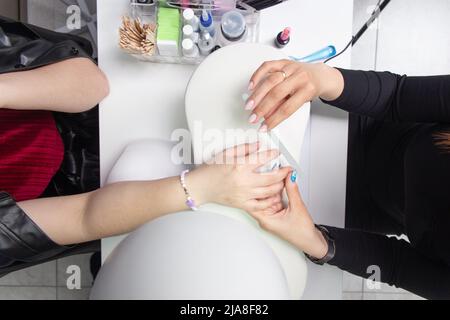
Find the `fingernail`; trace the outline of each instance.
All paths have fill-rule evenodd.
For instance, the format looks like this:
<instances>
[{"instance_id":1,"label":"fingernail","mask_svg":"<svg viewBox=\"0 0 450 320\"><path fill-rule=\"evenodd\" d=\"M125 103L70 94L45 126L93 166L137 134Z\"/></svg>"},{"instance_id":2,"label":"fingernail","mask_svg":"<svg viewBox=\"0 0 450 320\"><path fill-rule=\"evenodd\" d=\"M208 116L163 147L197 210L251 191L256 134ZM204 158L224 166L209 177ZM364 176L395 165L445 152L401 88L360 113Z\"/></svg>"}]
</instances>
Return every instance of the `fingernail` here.
<instances>
[{"instance_id":1,"label":"fingernail","mask_svg":"<svg viewBox=\"0 0 450 320\"><path fill-rule=\"evenodd\" d=\"M252 110L254 106L254 100L252 100L254 99L250 100L246 103L245 108L245 110Z\"/></svg>"},{"instance_id":2,"label":"fingernail","mask_svg":"<svg viewBox=\"0 0 450 320\"><path fill-rule=\"evenodd\" d=\"M268 129L267 125L263 124L259 129L259 132L264 133L268 131Z\"/></svg>"},{"instance_id":3,"label":"fingernail","mask_svg":"<svg viewBox=\"0 0 450 320\"><path fill-rule=\"evenodd\" d=\"M257 119L257 115L256 114L252 114L249 118L249 123L253 124L254 123L255 123Z\"/></svg>"},{"instance_id":4,"label":"fingernail","mask_svg":"<svg viewBox=\"0 0 450 320\"><path fill-rule=\"evenodd\" d=\"M297 171L294 170L291 174L291 178L290 179L292 183L295 183L297 179Z\"/></svg>"},{"instance_id":5,"label":"fingernail","mask_svg":"<svg viewBox=\"0 0 450 320\"><path fill-rule=\"evenodd\" d=\"M250 81L248 87L249 92L251 90L253 90L254 84L254 82L252 81Z\"/></svg>"}]
</instances>

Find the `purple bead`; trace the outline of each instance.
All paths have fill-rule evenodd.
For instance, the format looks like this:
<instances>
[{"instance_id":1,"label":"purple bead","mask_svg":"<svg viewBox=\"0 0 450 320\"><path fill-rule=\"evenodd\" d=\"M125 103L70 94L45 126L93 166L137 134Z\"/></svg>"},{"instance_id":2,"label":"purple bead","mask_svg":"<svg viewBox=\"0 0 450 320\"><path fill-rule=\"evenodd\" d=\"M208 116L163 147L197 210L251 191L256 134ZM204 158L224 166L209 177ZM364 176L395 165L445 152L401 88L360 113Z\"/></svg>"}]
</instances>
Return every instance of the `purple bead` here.
<instances>
[{"instance_id":1,"label":"purple bead","mask_svg":"<svg viewBox=\"0 0 450 320\"><path fill-rule=\"evenodd\" d=\"M186 202L186 205L190 208L194 208L196 207L195 202L194 200L190 199L189 198Z\"/></svg>"}]
</instances>

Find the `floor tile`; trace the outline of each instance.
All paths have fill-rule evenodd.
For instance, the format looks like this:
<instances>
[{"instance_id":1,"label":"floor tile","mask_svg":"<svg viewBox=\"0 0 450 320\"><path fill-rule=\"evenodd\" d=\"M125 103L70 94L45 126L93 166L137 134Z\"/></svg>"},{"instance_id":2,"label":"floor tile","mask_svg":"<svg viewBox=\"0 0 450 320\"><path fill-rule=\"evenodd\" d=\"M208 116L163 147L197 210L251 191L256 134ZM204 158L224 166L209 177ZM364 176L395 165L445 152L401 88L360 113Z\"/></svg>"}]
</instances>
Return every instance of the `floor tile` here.
<instances>
[{"instance_id":1,"label":"floor tile","mask_svg":"<svg viewBox=\"0 0 450 320\"><path fill-rule=\"evenodd\" d=\"M344 271L343 274L343 291L346 292L359 292L363 291L363 278L354 275Z\"/></svg>"},{"instance_id":2,"label":"floor tile","mask_svg":"<svg viewBox=\"0 0 450 320\"><path fill-rule=\"evenodd\" d=\"M42 27L50 29L54 29L55 25L55 12L53 8L54 0L29 0L27 3L27 8L28 22L32 24L38 25Z\"/></svg>"},{"instance_id":3,"label":"floor tile","mask_svg":"<svg viewBox=\"0 0 450 320\"><path fill-rule=\"evenodd\" d=\"M352 48L352 68L366 70L375 68L377 41L377 21L375 21L369 29L364 34ZM378 0L358 0L354 2L353 29L353 34L356 34L359 30L369 18Z\"/></svg>"},{"instance_id":4,"label":"floor tile","mask_svg":"<svg viewBox=\"0 0 450 320\"><path fill-rule=\"evenodd\" d=\"M424 300L424 299L416 295L409 293L368 293L364 292L363 295L363 300Z\"/></svg>"},{"instance_id":5,"label":"floor tile","mask_svg":"<svg viewBox=\"0 0 450 320\"><path fill-rule=\"evenodd\" d=\"M88 300L91 289L89 288L83 288L79 290L70 290L64 287L58 287L57 290L57 300Z\"/></svg>"},{"instance_id":6,"label":"floor tile","mask_svg":"<svg viewBox=\"0 0 450 320\"><path fill-rule=\"evenodd\" d=\"M15 287L17 286L6 287L0 286L0 300L56 300L56 287Z\"/></svg>"},{"instance_id":7,"label":"floor tile","mask_svg":"<svg viewBox=\"0 0 450 320\"><path fill-rule=\"evenodd\" d=\"M378 70L389 70L400 74L417 75L429 75L447 73L450 68L450 59L446 58L450 55L450 41L448 41L448 31L450 12L450 0L397 0L389 2L380 19L379 40L377 59Z\"/></svg>"},{"instance_id":8,"label":"floor tile","mask_svg":"<svg viewBox=\"0 0 450 320\"><path fill-rule=\"evenodd\" d=\"M364 283L364 286L363 291L369 293L409 293L409 292L403 289L395 287L396 286L391 286L385 283L378 283L376 284L380 287L378 288L373 288L373 289L368 287L367 283Z\"/></svg>"},{"instance_id":9,"label":"floor tile","mask_svg":"<svg viewBox=\"0 0 450 320\"><path fill-rule=\"evenodd\" d=\"M56 286L56 261L49 262L21 270L11 273L1 278L0 279L0 286Z\"/></svg>"},{"instance_id":10,"label":"floor tile","mask_svg":"<svg viewBox=\"0 0 450 320\"><path fill-rule=\"evenodd\" d=\"M363 298L363 293L361 292L343 292L342 299L345 300L362 300Z\"/></svg>"}]
</instances>

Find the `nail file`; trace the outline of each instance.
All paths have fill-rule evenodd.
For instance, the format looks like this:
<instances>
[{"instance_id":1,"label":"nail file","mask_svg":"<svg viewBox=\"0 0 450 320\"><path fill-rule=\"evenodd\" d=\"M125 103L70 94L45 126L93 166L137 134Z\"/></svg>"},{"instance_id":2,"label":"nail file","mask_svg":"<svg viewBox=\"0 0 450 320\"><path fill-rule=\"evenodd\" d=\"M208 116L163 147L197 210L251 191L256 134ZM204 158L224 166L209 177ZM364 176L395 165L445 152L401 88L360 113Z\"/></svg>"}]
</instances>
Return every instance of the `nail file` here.
<instances>
[{"instance_id":1,"label":"nail file","mask_svg":"<svg viewBox=\"0 0 450 320\"><path fill-rule=\"evenodd\" d=\"M290 152L286 147L280 140L276 134L272 132L268 134L276 148L278 148L280 152L280 153L285 159L288 164L295 170L300 174L302 172L299 164L292 154Z\"/></svg>"}]
</instances>

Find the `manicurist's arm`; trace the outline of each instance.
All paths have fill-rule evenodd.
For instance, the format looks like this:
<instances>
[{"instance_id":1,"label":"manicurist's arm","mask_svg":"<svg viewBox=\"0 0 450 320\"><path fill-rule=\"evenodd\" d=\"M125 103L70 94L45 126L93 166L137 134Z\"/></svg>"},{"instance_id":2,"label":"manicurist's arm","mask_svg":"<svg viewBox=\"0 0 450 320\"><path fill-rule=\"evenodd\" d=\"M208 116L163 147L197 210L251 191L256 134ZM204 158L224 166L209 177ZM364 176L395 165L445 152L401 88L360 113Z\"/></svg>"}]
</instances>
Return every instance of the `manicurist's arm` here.
<instances>
[{"instance_id":1,"label":"manicurist's arm","mask_svg":"<svg viewBox=\"0 0 450 320\"><path fill-rule=\"evenodd\" d=\"M22 110L46 110L73 113L82 112L90 109L96 105L104 98L108 95L109 91L108 81L102 71L89 58L74 58L38 68L26 71L0 74L0 108L4 108Z\"/></svg>"},{"instance_id":2,"label":"manicurist's arm","mask_svg":"<svg viewBox=\"0 0 450 320\"><path fill-rule=\"evenodd\" d=\"M443 262L434 261L420 253L404 240L399 240L382 235L367 232L331 227L326 227L335 243L335 255L328 263L354 274L367 278L372 275L374 270L379 270L380 281L408 290L423 297L433 299L450 299L450 267ZM296 184L287 178L285 182L289 201L288 208L280 209L279 213L250 212L259 222L262 227L291 243L300 250L317 259L324 258L328 251L328 244L322 233L316 228L307 208L304 204Z\"/></svg>"},{"instance_id":3,"label":"manicurist's arm","mask_svg":"<svg viewBox=\"0 0 450 320\"><path fill-rule=\"evenodd\" d=\"M338 98L327 103L349 112L368 116L379 120L397 122L409 122L450 123L450 75L413 77L399 75L389 72L362 71L339 69L344 80L345 88Z\"/></svg>"},{"instance_id":4,"label":"manicurist's arm","mask_svg":"<svg viewBox=\"0 0 450 320\"><path fill-rule=\"evenodd\" d=\"M79 243L129 232L146 222L168 213L190 209L185 204L186 198L178 176L161 180L138 182L122 182L106 186L94 192L78 195L62 197L32 200L18 203L20 207L53 241L61 245ZM260 174L256 170L262 165L277 157L277 150L257 152L258 144L252 144L244 148L234 148L226 151L228 159L235 159L234 163L204 165L186 175L186 185L197 206L210 202L214 202L247 210L264 210L281 201L279 194L284 187L283 181L291 169L285 168L268 173Z\"/></svg>"},{"instance_id":5,"label":"manicurist's arm","mask_svg":"<svg viewBox=\"0 0 450 320\"><path fill-rule=\"evenodd\" d=\"M431 259L412 247L407 241L367 232L330 227L327 227L336 244L336 255L329 263L354 274L366 278L373 275L374 270L379 271L380 281L404 289L428 299L450 299L450 267L443 262Z\"/></svg>"}]
</instances>

